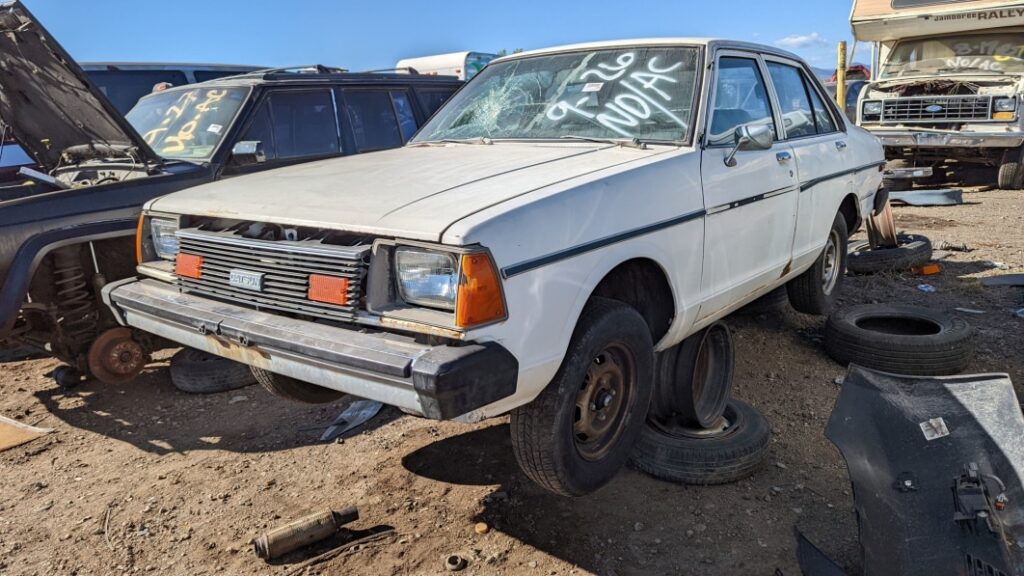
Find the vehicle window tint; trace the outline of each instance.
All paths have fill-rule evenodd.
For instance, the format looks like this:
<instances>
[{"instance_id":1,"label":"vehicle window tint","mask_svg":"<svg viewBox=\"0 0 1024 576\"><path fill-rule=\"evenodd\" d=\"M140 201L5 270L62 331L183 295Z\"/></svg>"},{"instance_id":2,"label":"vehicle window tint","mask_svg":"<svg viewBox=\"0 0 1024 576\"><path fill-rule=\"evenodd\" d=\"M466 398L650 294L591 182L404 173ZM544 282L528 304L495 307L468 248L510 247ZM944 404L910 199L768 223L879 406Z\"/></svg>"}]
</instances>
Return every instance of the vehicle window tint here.
<instances>
[{"instance_id":1,"label":"vehicle window tint","mask_svg":"<svg viewBox=\"0 0 1024 576\"><path fill-rule=\"evenodd\" d=\"M274 138L277 157L283 159L308 156L335 154L340 152L333 101L329 90L311 92L278 92L271 94L270 99Z\"/></svg>"},{"instance_id":2,"label":"vehicle window tint","mask_svg":"<svg viewBox=\"0 0 1024 576\"><path fill-rule=\"evenodd\" d=\"M175 86L181 86L189 83L184 73L177 70L93 70L86 72L87 76L112 103L117 110L123 114L127 113L138 101L142 97L152 92L155 85L163 83L169 83Z\"/></svg>"},{"instance_id":3,"label":"vehicle window tint","mask_svg":"<svg viewBox=\"0 0 1024 576\"><path fill-rule=\"evenodd\" d=\"M407 93L404 91L391 91L392 102L398 121L403 142L408 141L415 133L417 129L417 125Z\"/></svg>"},{"instance_id":4,"label":"vehicle window tint","mask_svg":"<svg viewBox=\"0 0 1024 576\"><path fill-rule=\"evenodd\" d=\"M403 141L390 93L382 90L348 90L344 92L347 112L356 145L357 151L362 152L396 147L402 145Z\"/></svg>"},{"instance_id":5,"label":"vehicle window tint","mask_svg":"<svg viewBox=\"0 0 1024 576\"><path fill-rule=\"evenodd\" d=\"M427 117L432 116L436 110L440 108L454 92L454 89L432 89L428 90L424 89L417 89L416 94L421 107L424 113Z\"/></svg>"},{"instance_id":6,"label":"vehicle window tint","mask_svg":"<svg viewBox=\"0 0 1024 576\"><path fill-rule=\"evenodd\" d=\"M810 80L805 77L804 78L814 111L814 115L817 132L819 134L825 134L837 131L836 124L819 94L812 85Z\"/></svg>"},{"instance_id":7,"label":"vehicle window tint","mask_svg":"<svg viewBox=\"0 0 1024 576\"><path fill-rule=\"evenodd\" d=\"M767 66L777 95L784 126L787 138L797 138L816 135L816 129L813 111L805 83L800 71L794 67L774 62L768 62Z\"/></svg>"},{"instance_id":8,"label":"vehicle window tint","mask_svg":"<svg viewBox=\"0 0 1024 576\"><path fill-rule=\"evenodd\" d=\"M246 130L245 134L238 141L258 141L262 142L267 159L270 160L277 158L276 148L273 136L273 130L269 104L266 100L259 108L253 118L252 122Z\"/></svg>"},{"instance_id":9,"label":"vehicle window tint","mask_svg":"<svg viewBox=\"0 0 1024 576\"><path fill-rule=\"evenodd\" d=\"M719 61L715 93L715 100L709 137L709 145L733 145L735 130L742 126L767 125L777 134L764 80L754 59L734 57L723 57Z\"/></svg>"}]
</instances>

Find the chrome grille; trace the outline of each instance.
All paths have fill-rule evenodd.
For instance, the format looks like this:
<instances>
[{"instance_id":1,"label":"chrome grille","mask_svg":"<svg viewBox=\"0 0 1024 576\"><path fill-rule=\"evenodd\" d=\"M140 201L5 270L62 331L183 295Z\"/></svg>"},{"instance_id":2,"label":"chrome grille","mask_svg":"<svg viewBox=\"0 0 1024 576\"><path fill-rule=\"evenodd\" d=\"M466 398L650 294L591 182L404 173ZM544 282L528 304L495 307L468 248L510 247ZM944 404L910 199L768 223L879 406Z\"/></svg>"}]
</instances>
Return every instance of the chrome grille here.
<instances>
[{"instance_id":1,"label":"chrome grille","mask_svg":"<svg viewBox=\"0 0 1024 576\"><path fill-rule=\"evenodd\" d=\"M901 123L922 123L976 121L990 121L992 110L992 96L944 96L901 98L883 100L882 122Z\"/></svg>"},{"instance_id":2,"label":"chrome grille","mask_svg":"<svg viewBox=\"0 0 1024 576\"><path fill-rule=\"evenodd\" d=\"M259 309L287 312L310 317L349 321L354 318L354 312L362 296L362 286L367 267L366 258L370 250L370 245L349 247L297 241L268 241L247 239L225 233L214 233L185 229L177 232L180 253L201 256L203 260L200 279L178 276L178 286L185 292L227 300L239 305L247 305ZM307 298L310 273L349 278L347 306L312 301ZM232 269L263 274L263 288L259 291L231 286L229 278Z\"/></svg>"}]
</instances>

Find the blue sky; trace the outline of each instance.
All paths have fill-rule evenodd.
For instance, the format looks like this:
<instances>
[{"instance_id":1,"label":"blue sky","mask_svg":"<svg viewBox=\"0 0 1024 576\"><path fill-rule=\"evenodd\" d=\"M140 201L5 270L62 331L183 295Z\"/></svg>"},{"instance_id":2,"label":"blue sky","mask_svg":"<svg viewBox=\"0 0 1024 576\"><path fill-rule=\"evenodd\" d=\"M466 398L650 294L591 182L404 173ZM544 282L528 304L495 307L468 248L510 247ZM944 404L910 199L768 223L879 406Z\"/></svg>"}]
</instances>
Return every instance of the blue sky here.
<instances>
[{"instance_id":1,"label":"blue sky","mask_svg":"<svg viewBox=\"0 0 1024 576\"><path fill-rule=\"evenodd\" d=\"M850 38L848 19L852 0L717 0L651 0L624 2L561 0L502 2L439 1L259 0L101 0L24 0L26 4L77 61L159 61L214 62L276 66L319 63L359 70L390 67L403 57L467 50L493 52L502 49L529 49L584 41L653 36L719 36L774 44L796 51L816 66L834 68L836 41ZM866 49L858 59L867 60Z\"/></svg>"}]
</instances>

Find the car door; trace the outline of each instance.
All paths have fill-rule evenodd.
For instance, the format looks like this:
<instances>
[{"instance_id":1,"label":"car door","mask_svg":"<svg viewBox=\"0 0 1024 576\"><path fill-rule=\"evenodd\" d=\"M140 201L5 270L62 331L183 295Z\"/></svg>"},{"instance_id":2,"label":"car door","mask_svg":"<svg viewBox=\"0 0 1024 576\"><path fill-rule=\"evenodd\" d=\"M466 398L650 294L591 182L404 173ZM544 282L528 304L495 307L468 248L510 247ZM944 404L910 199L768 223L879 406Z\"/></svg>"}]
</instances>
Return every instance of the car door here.
<instances>
[{"instance_id":1,"label":"car door","mask_svg":"<svg viewBox=\"0 0 1024 576\"><path fill-rule=\"evenodd\" d=\"M853 189L853 176L848 170L846 134L838 128L845 125L835 116L833 108L825 104L825 97L803 67L792 60L766 55L764 59L782 117L782 138L793 148L801 189L799 196L797 223L793 252L795 270L816 259L824 244L842 199Z\"/></svg>"},{"instance_id":2,"label":"car door","mask_svg":"<svg viewBox=\"0 0 1024 576\"><path fill-rule=\"evenodd\" d=\"M770 99L766 75L760 58L756 53L718 52L714 68L714 78L711 84L710 104L701 162L704 200L706 212L701 318L708 317L754 294L763 292L782 275L790 260L797 211L798 181L790 144L778 140L778 115ZM725 163L735 146L734 132L739 126L770 126L777 138L769 150L742 150L735 153L735 163Z\"/></svg>"}]
</instances>

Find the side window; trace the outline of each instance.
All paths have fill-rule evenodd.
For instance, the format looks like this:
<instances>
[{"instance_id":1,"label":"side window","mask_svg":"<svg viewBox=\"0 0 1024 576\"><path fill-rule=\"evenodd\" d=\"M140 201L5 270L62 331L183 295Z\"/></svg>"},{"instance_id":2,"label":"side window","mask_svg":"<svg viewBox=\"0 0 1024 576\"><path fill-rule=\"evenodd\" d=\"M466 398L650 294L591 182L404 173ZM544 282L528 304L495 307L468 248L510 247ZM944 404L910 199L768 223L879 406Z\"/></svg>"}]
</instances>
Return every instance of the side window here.
<instances>
[{"instance_id":1,"label":"side window","mask_svg":"<svg viewBox=\"0 0 1024 576\"><path fill-rule=\"evenodd\" d=\"M239 141L261 141L268 160L272 160L277 158L276 148L274 142L269 100L265 100L260 106L259 109L254 116L253 120Z\"/></svg>"},{"instance_id":2,"label":"side window","mask_svg":"<svg viewBox=\"0 0 1024 576\"><path fill-rule=\"evenodd\" d=\"M835 122L821 98L818 92L805 76L804 80L807 86L808 93L810 94L812 105L814 109L814 114L817 131L818 134L823 134L836 132L837 128Z\"/></svg>"},{"instance_id":3,"label":"side window","mask_svg":"<svg viewBox=\"0 0 1024 576\"><path fill-rule=\"evenodd\" d=\"M776 91L787 138L797 138L816 135L816 129L813 111L804 81L800 72L797 68L775 62L768 62L767 67Z\"/></svg>"},{"instance_id":4,"label":"side window","mask_svg":"<svg viewBox=\"0 0 1024 576\"><path fill-rule=\"evenodd\" d=\"M408 95L406 91L392 91L391 94L392 103L397 117L403 142L408 141L415 133L418 128L409 99Z\"/></svg>"},{"instance_id":5,"label":"side window","mask_svg":"<svg viewBox=\"0 0 1024 576\"><path fill-rule=\"evenodd\" d=\"M741 126L766 125L777 133L764 81L755 59L737 57L721 57L719 61L715 91L715 99L708 143L714 146L733 144L735 130Z\"/></svg>"},{"instance_id":6,"label":"side window","mask_svg":"<svg viewBox=\"0 0 1024 576\"><path fill-rule=\"evenodd\" d=\"M348 117L358 152L377 150L401 146L403 142L391 95L387 90L345 90L344 95Z\"/></svg>"},{"instance_id":7,"label":"side window","mask_svg":"<svg viewBox=\"0 0 1024 576\"><path fill-rule=\"evenodd\" d=\"M269 98L275 145L276 157L281 159L336 154L340 152L337 122L335 115L333 99L328 89L308 92L292 92L282 91L272 93Z\"/></svg>"},{"instance_id":8,"label":"side window","mask_svg":"<svg viewBox=\"0 0 1024 576\"><path fill-rule=\"evenodd\" d=\"M454 92L454 89L417 89L416 94L424 114L428 117L432 116L436 110L440 108Z\"/></svg>"}]
</instances>

